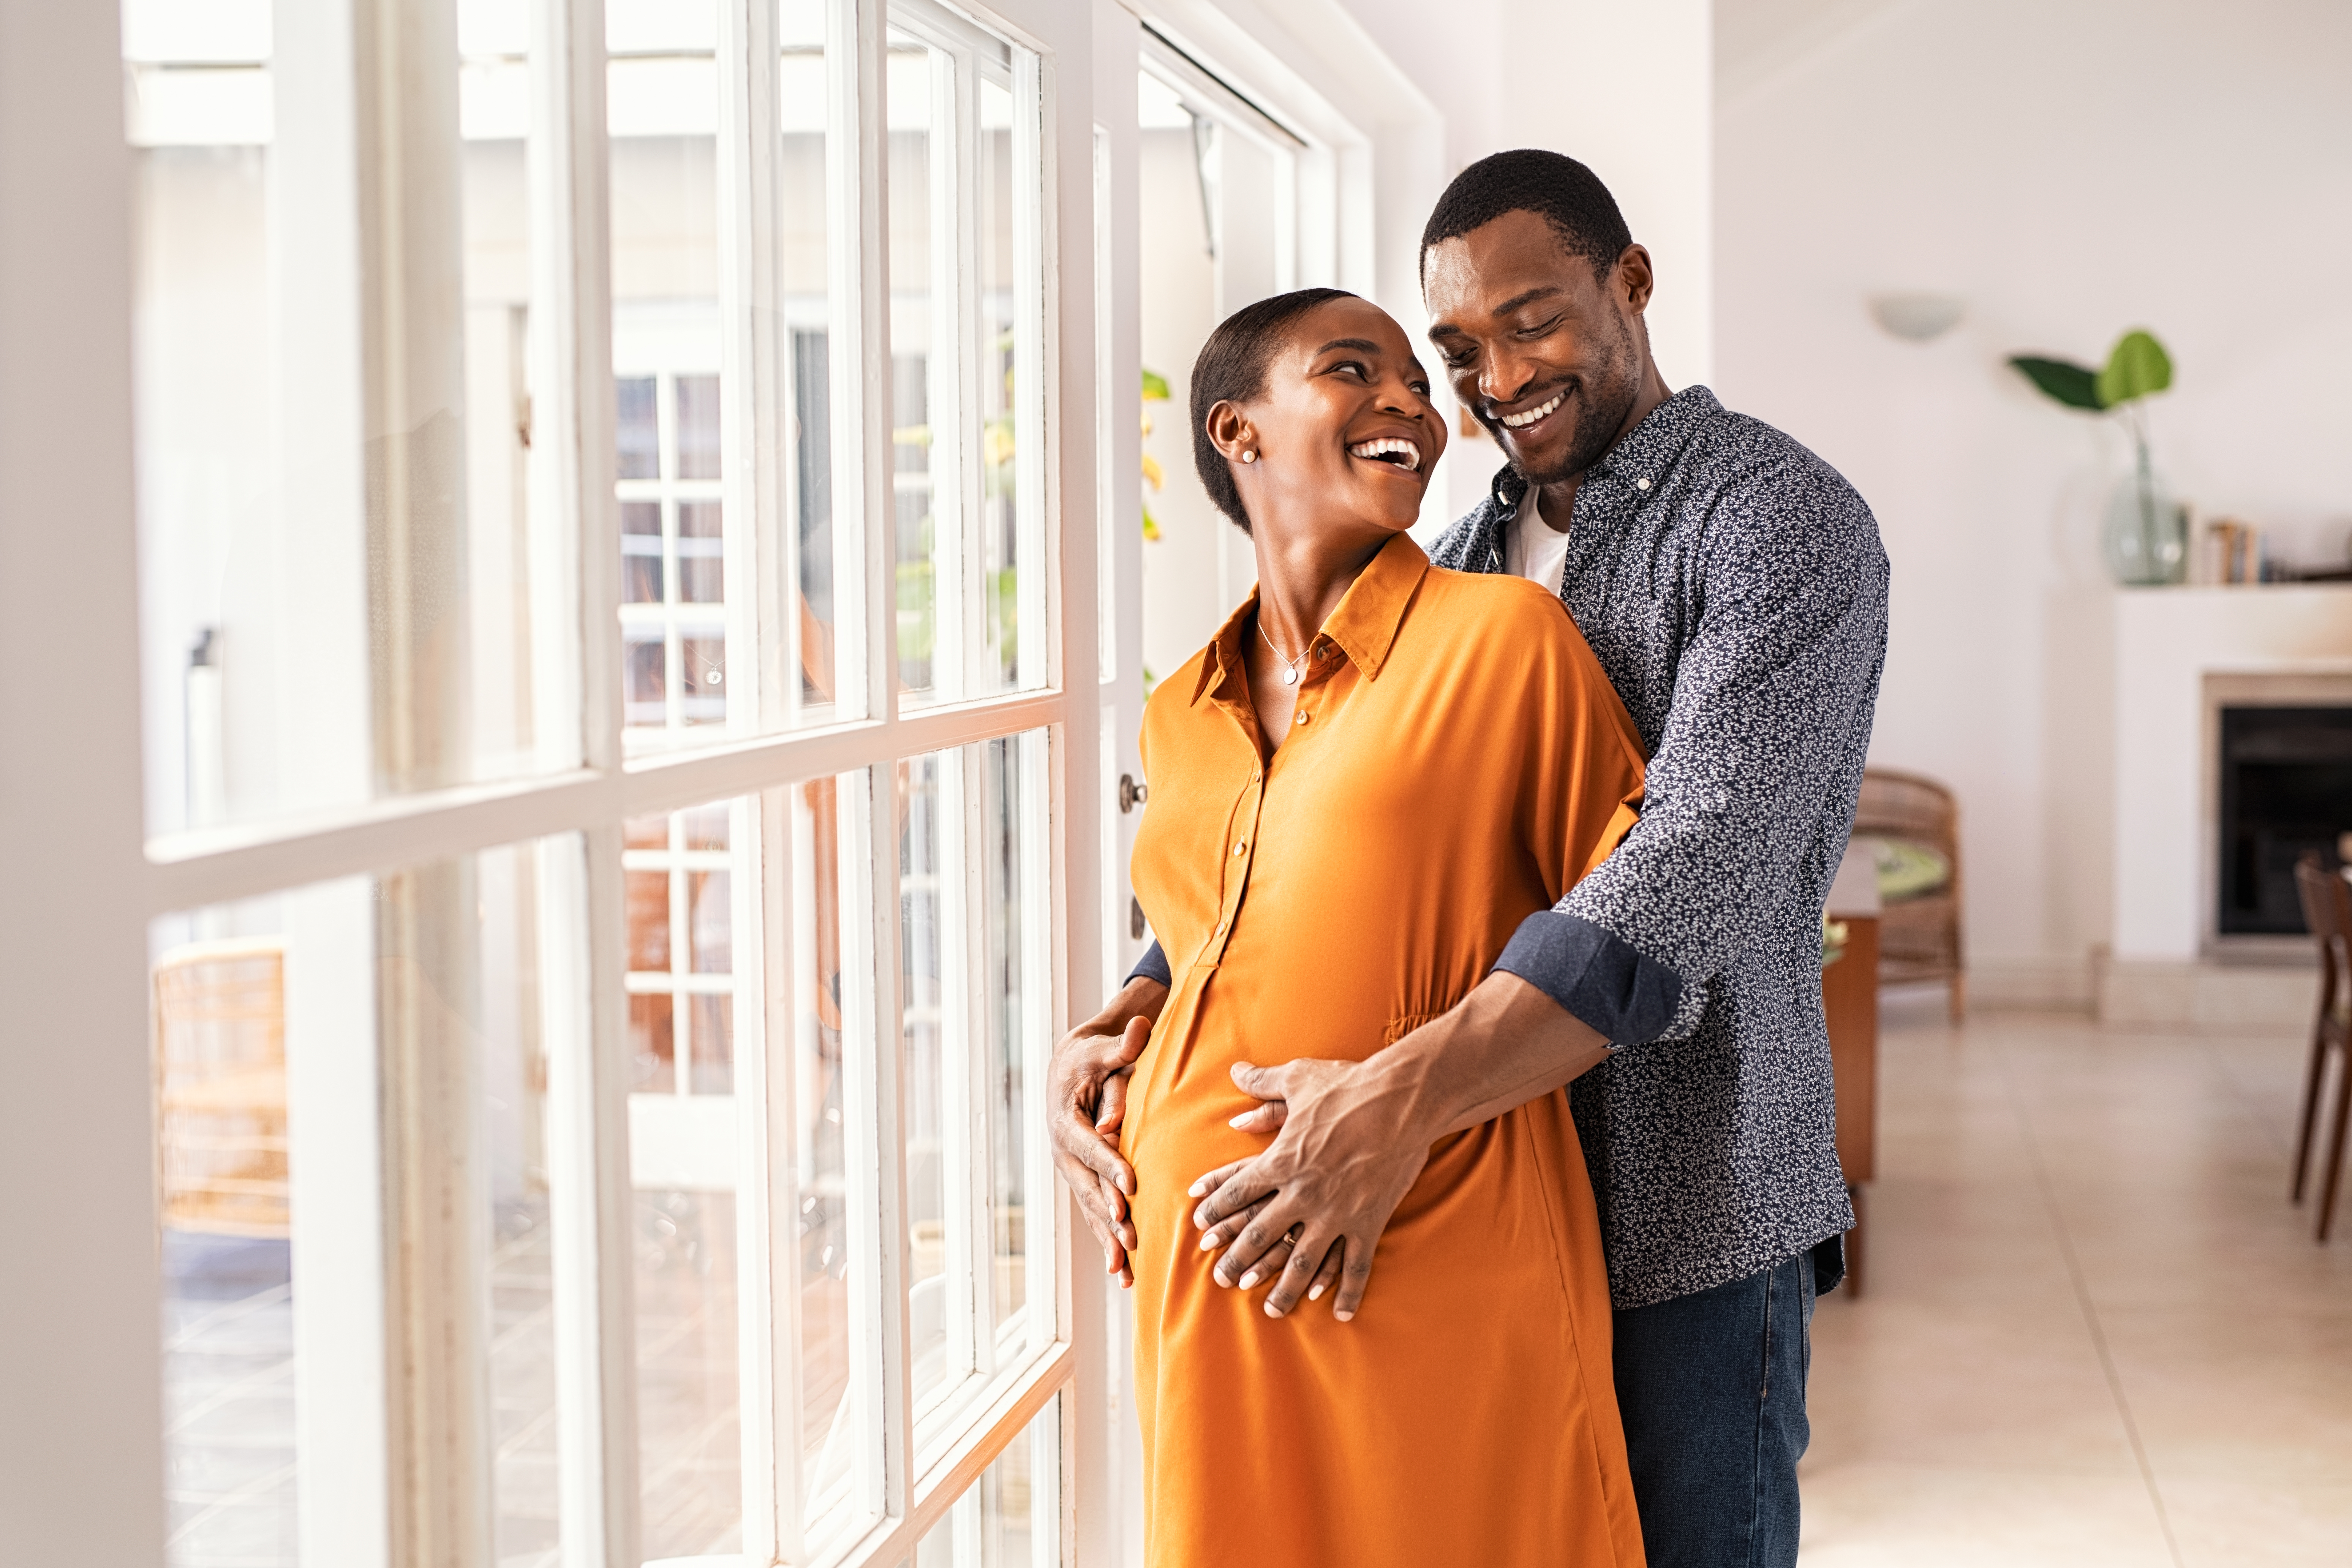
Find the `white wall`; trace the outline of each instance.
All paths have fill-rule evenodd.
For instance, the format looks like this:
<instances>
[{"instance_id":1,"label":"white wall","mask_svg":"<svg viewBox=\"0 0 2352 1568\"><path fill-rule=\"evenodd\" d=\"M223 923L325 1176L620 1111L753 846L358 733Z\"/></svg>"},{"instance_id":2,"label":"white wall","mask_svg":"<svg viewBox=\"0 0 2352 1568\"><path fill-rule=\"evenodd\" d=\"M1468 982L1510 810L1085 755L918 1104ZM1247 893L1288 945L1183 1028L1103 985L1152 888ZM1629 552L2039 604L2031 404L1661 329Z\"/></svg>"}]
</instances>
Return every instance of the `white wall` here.
<instances>
[{"instance_id":1,"label":"white wall","mask_svg":"<svg viewBox=\"0 0 2352 1568\"><path fill-rule=\"evenodd\" d=\"M2006 353L2032 349L2095 360L2123 328L2151 326L2174 351L2179 384L2153 408L2157 461L2188 500L2268 525L2294 553L2342 556L2352 509L2352 381L2341 374L2352 340L2352 13L2321 0L2246 0L2227 7L2170 0L2078 0L2063 7L2016 0L1780 1L1790 25L1724 67L1716 119L1717 384L1727 403L1783 426L1841 468L1875 508L1895 568L1894 627L1873 758L1948 780L1962 798L1978 995L2082 995L2084 956L2109 933L2113 702L2110 594L2096 560L2097 510L2123 451L2110 430L2039 401L2001 363ZM1969 302L1963 325L1925 347L1888 339L1868 320L1865 294L1907 289L1950 289Z\"/></svg>"},{"instance_id":2,"label":"white wall","mask_svg":"<svg viewBox=\"0 0 2352 1568\"><path fill-rule=\"evenodd\" d=\"M1343 0L1349 13L1444 116L1444 163L1433 189L1398 195L1418 209L1395 216L1408 222L1415 242L1434 195L1462 167L1492 152L1521 146L1548 147L1584 161L1611 186L1637 240L1649 247L1658 266L1659 290L1649 315L1654 351L1670 386L1710 381L1713 370L1712 9L1707 0L1644 0L1639 5L1602 5L1594 0L1455 0L1436 12L1421 0ZM1490 441L1458 437L1429 506L1454 517L1483 497L1501 457Z\"/></svg>"},{"instance_id":3,"label":"white wall","mask_svg":"<svg viewBox=\"0 0 2352 1568\"><path fill-rule=\"evenodd\" d=\"M1212 637L1240 595L1228 595L1219 566L1226 534L1240 533L1216 509L1195 475L1188 410L1192 361L1215 325L1215 269L1207 250L1190 131L1155 130L1140 132L1138 189L1140 196L1139 338L1142 364L1168 380L1171 400L1147 404L1143 411L1153 426L1142 447L1162 466L1164 488L1143 498L1161 534L1143 546L1142 662L1152 681L1165 678Z\"/></svg>"}]
</instances>

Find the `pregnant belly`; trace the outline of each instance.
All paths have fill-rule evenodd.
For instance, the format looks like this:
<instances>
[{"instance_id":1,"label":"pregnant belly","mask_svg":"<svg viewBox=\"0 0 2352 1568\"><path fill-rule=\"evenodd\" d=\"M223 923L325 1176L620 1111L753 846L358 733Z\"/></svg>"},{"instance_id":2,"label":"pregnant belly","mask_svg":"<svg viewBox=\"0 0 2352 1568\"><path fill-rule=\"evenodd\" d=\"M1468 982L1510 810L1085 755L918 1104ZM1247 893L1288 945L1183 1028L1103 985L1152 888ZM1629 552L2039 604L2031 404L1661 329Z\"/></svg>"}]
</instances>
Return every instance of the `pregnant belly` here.
<instances>
[{"instance_id":1,"label":"pregnant belly","mask_svg":"<svg viewBox=\"0 0 2352 1568\"><path fill-rule=\"evenodd\" d=\"M1476 1129L1441 1140L1378 1242L1372 1299L1404 1315L1460 1310L1482 1297L1487 1305L1564 1307L1572 1275L1582 1264L1567 1254L1588 1246L1598 1261L1597 1226L1564 1095L1555 1093ZM1255 1103L1225 1079L1181 1086L1129 1117L1126 1151L1138 1176L1132 1211L1139 1241L1133 1258L1139 1291L1146 1300L1174 1300L1221 1289L1209 1278L1217 1258L1199 1249L1192 1184L1213 1170L1259 1152L1272 1142L1270 1135L1244 1133L1227 1125L1230 1118ZM1231 1291L1234 1306L1255 1311L1255 1304Z\"/></svg>"}]
</instances>

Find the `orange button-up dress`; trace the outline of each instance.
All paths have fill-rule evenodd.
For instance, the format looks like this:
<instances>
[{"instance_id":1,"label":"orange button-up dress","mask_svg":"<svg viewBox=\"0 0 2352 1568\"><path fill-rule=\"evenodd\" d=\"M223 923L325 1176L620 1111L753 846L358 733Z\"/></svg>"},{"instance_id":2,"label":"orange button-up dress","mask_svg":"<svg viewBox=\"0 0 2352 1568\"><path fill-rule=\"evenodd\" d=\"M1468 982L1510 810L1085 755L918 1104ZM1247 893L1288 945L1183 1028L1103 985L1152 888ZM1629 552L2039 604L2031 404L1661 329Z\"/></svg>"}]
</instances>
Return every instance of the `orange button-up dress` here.
<instances>
[{"instance_id":1,"label":"orange button-up dress","mask_svg":"<svg viewBox=\"0 0 2352 1568\"><path fill-rule=\"evenodd\" d=\"M1594 1200L1564 1090L1440 1142L1381 1238L1361 1312L1341 1324L1323 1300L1269 1320L1257 1289L1219 1288L1189 1217L1193 1180L1267 1143L1226 1124L1253 1103L1231 1083L1232 1063L1365 1058L1463 999L1485 976L1517 927L1606 856L1635 820L1643 768L1638 733L1559 601L1524 579L1438 570L1402 534L1368 565L1314 641L1288 736L1268 760L1248 694L1243 645L1255 595L1148 703L1141 741L1151 799L1133 852L1133 887L1174 967L1172 993L1137 1069L1122 1142L1134 1169L1136 1377L1144 1449L1147 1559L1157 1568L1255 1563L1410 1568L1642 1564L1643 1549L1612 1379L1610 1302Z\"/></svg>"}]
</instances>

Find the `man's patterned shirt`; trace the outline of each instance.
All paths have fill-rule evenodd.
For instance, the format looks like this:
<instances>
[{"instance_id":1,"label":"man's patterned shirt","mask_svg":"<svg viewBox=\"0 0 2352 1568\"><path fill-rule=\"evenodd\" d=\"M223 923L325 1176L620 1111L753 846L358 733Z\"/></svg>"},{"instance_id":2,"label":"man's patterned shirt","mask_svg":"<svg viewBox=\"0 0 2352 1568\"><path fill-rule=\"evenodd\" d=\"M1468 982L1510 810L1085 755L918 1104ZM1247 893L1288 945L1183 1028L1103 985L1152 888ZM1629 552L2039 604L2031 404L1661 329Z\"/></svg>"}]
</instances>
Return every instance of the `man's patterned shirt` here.
<instances>
[{"instance_id":1,"label":"man's patterned shirt","mask_svg":"<svg viewBox=\"0 0 2352 1568\"><path fill-rule=\"evenodd\" d=\"M1643 818L1620 849L1552 910L1528 918L1498 964L1542 988L1617 1047L1609 1060L1571 1085L1571 1099L1600 1206L1615 1305L1626 1310L1703 1290L1759 1271L1837 1237L1853 1222L1834 1146L1833 1086L1820 985L1821 916L1853 823L1885 655L1889 575L1873 513L1840 474L1782 432L1723 408L1708 389L1693 386L1665 401L1585 474L1574 502L1561 597L1628 709L1650 752ZM1506 468L1486 500L1444 533L1431 552L1436 564L1475 573L1505 571L1504 534L1528 487Z\"/></svg>"}]
</instances>

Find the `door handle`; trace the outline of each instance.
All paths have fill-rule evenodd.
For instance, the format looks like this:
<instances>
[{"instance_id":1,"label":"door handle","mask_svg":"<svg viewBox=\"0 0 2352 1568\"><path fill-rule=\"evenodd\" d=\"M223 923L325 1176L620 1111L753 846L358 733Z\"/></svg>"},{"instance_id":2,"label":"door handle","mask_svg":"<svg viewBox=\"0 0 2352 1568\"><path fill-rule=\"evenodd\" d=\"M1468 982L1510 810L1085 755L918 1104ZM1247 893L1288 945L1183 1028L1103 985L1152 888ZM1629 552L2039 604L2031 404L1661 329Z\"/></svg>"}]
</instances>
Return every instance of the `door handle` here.
<instances>
[{"instance_id":1,"label":"door handle","mask_svg":"<svg viewBox=\"0 0 2352 1568\"><path fill-rule=\"evenodd\" d=\"M1137 783L1131 774L1122 773L1119 780L1118 797L1119 808L1123 815L1131 812L1137 805L1145 803L1148 798L1148 785Z\"/></svg>"}]
</instances>

